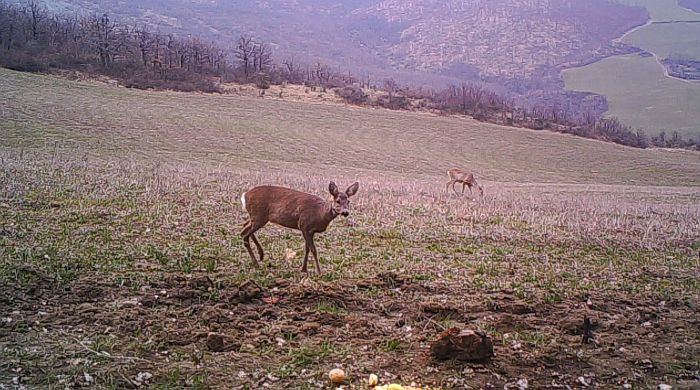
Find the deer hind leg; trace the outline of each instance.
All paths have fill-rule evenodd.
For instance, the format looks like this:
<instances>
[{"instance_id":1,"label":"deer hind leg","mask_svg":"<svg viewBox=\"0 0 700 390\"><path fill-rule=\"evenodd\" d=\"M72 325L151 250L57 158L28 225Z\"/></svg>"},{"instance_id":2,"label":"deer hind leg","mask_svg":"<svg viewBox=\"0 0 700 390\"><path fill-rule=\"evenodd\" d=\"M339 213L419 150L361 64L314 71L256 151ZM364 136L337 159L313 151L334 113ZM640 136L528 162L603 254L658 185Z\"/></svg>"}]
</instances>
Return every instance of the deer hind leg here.
<instances>
[{"instance_id":1,"label":"deer hind leg","mask_svg":"<svg viewBox=\"0 0 700 390\"><path fill-rule=\"evenodd\" d=\"M450 183L452 188L454 193L458 195L458 193L455 187L458 181L456 180L452 180L448 185L449 188Z\"/></svg>"},{"instance_id":2,"label":"deer hind leg","mask_svg":"<svg viewBox=\"0 0 700 390\"><path fill-rule=\"evenodd\" d=\"M260 257L260 262L263 259L264 253L260 244L256 237L254 235L255 232L261 228L265 224L260 224L253 221L249 219L244 225L240 235L243 238L244 244L255 266L259 266L259 262L255 257L252 249L250 243L251 236L258 250Z\"/></svg>"},{"instance_id":3,"label":"deer hind leg","mask_svg":"<svg viewBox=\"0 0 700 390\"><path fill-rule=\"evenodd\" d=\"M248 219L245 223L240 235L242 237L244 245L248 252L255 266L259 266L259 264L253 253L252 249L250 245L250 239L252 228L252 221Z\"/></svg>"},{"instance_id":4,"label":"deer hind leg","mask_svg":"<svg viewBox=\"0 0 700 390\"><path fill-rule=\"evenodd\" d=\"M251 233L250 236L252 239L258 250L259 258L260 262L263 262L264 258L264 252L262 247L254 233Z\"/></svg>"}]
</instances>

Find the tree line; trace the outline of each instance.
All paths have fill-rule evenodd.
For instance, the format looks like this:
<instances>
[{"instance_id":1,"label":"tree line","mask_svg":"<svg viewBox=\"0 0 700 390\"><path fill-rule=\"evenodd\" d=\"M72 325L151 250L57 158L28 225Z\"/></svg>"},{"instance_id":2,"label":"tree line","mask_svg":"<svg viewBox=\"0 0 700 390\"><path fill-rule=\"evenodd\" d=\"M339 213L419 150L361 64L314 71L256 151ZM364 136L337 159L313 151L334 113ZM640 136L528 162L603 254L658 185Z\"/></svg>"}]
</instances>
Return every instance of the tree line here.
<instances>
[{"instance_id":1,"label":"tree line","mask_svg":"<svg viewBox=\"0 0 700 390\"><path fill-rule=\"evenodd\" d=\"M58 70L74 70L117 79L126 87L212 92L221 92L221 82L254 83L263 91L273 84L292 83L306 86L311 90L332 90L350 104L368 105L400 110L428 110L449 114L465 114L484 121L513 126L554 131L644 148L651 146L692 148L700 149L700 135L695 139L683 139L676 131L669 136L664 133L650 138L643 131L630 128L617 120L600 118L600 101L595 109L586 109L554 99L548 104L524 107L508 96L498 94L478 84L464 83L439 90L401 86L391 78L382 82L368 78L358 78L348 72L341 72L321 62L305 63L293 57L287 58L280 63L275 62L271 47L249 35L242 35L228 51L213 43L191 36L185 37L153 31L146 26L115 21L106 14L52 14L39 0L29 0L19 5L0 0L0 66L22 71L43 72ZM372 98L366 92L367 88L377 91Z\"/></svg>"}]
</instances>

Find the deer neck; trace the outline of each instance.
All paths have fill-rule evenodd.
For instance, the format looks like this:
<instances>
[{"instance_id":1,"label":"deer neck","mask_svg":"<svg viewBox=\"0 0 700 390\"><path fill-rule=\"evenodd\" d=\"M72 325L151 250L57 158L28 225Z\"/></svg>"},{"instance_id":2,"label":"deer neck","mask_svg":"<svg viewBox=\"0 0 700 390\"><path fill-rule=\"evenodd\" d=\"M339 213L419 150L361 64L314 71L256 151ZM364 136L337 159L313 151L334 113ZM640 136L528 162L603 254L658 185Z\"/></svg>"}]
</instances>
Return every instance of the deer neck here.
<instances>
[{"instance_id":1,"label":"deer neck","mask_svg":"<svg viewBox=\"0 0 700 390\"><path fill-rule=\"evenodd\" d=\"M322 217L322 221L324 225L324 228L328 226L339 214L334 211L332 205L333 207L332 202L326 202L324 211Z\"/></svg>"}]
</instances>

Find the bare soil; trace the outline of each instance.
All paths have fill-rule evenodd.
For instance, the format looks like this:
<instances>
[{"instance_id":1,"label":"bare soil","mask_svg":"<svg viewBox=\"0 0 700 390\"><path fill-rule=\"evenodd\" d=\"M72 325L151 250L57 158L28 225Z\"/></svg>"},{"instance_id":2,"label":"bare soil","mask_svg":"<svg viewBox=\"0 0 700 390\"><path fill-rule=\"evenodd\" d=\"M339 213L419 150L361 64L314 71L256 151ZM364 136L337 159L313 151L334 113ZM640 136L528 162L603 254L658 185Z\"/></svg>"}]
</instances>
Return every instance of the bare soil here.
<instances>
[{"instance_id":1,"label":"bare soil","mask_svg":"<svg viewBox=\"0 0 700 390\"><path fill-rule=\"evenodd\" d=\"M3 308L0 343L5 350L33 344L35 353L51 359L36 360L29 368L10 353L1 367L0 377L37 378L48 369L56 376L52 387L79 387L85 384L85 371L100 384L123 388L138 388L138 373L151 373L153 382L192 387L198 379L212 388L331 388L323 373L337 366L349 371L351 384L361 387L369 373L378 373L380 380L455 388L516 388L517 379L526 379L532 388L618 387L626 384L645 387L668 382L680 388L698 388L699 329L698 298L684 302L639 300L618 294L596 294L555 304L528 304L507 290L482 292L434 282L415 281L405 274L385 273L369 278L324 283L307 278L293 280L279 279L264 288L251 281L235 285L217 276L168 274L141 285L119 285L89 274L61 287L37 270L28 268L17 271L26 276L27 284L1 287L0 301ZM484 363L437 362L429 355L428 344L448 326L486 330L495 341L495 358ZM210 352L206 340L211 332L223 336L222 352ZM584 318L592 318L594 341L582 344Z\"/></svg>"}]
</instances>

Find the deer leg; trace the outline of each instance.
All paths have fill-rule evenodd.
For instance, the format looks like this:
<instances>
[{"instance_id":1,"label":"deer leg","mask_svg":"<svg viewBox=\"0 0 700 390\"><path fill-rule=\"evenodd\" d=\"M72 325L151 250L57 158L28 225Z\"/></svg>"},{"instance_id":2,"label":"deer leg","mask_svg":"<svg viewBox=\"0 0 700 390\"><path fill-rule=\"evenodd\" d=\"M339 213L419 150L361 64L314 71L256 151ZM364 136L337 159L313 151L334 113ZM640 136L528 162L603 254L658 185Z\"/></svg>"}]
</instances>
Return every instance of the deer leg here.
<instances>
[{"instance_id":1,"label":"deer leg","mask_svg":"<svg viewBox=\"0 0 700 390\"><path fill-rule=\"evenodd\" d=\"M250 237L252 234L252 221L248 220L245 224L240 234L243 240L245 248L246 248L252 260L254 265L258 268L259 264L253 253L252 249L250 245Z\"/></svg>"},{"instance_id":2,"label":"deer leg","mask_svg":"<svg viewBox=\"0 0 700 390\"><path fill-rule=\"evenodd\" d=\"M308 233L304 232L303 234L306 244L306 248L304 264L302 268L302 272L308 273L307 267L308 257L310 252L314 256L315 263L318 275L321 273L320 268L318 257L315 245L313 239L313 233Z\"/></svg>"},{"instance_id":3,"label":"deer leg","mask_svg":"<svg viewBox=\"0 0 700 390\"><path fill-rule=\"evenodd\" d=\"M314 241L313 240L313 234L311 234L310 239L310 249L314 258L316 267L317 273L319 276L321 274L321 270L320 266L317 252Z\"/></svg>"},{"instance_id":4,"label":"deer leg","mask_svg":"<svg viewBox=\"0 0 700 390\"><path fill-rule=\"evenodd\" d=\"M264 252L262 247L254 233L251 233L250 236L252 239L258 250L259 258L260 262L263 262L264 258Z\"/></svg>"},{"instance_id":5,"label":"deer leg","mask_svg":"<svg viewBox=\"0 0 700 390\"><path fill-rule=\"evenodd\" d=\"M452 188L454 193L458 195L459 195L456 190L455 186L457 183L457 181L454 181L452 184Z\"/></svg>"},{"instance_id":6,"label":"deer leg","mask_svg":"<svg viewBox=\"0 0 700 390\"><path fill-rule=\"evenodd\" d=\"M304 273L308 274L307 263L308 263L309 251L310 251L307 236L304 232L303 237L304 235L305 245L305 253L303 263L301 270L302 273Z\"/></svg>"},{"instance_id":7,"label":"deer leg","mask_svg":"<svg viewBox=\"0 0 700 390\"><path fill-rule=\"evenodd\" d=\"M453 180L449 180L451 181L447 182L445 189L446 192L450 191L449 190L450 185L453 184L454 181Z\"/></svg>"}]
</instances>

